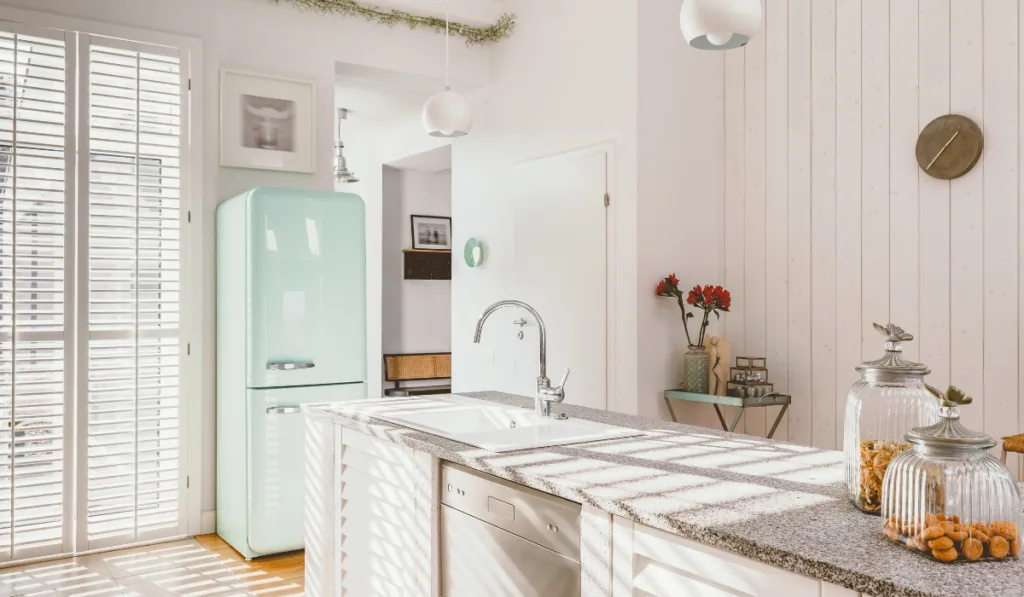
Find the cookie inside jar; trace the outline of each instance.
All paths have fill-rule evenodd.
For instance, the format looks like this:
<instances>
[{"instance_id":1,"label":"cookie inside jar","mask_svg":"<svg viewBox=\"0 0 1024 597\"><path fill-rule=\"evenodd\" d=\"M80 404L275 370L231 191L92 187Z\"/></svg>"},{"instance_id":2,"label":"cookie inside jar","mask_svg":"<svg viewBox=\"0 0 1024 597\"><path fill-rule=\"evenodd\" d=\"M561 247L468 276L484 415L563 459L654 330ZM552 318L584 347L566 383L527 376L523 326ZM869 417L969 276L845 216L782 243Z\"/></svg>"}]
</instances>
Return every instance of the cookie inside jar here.
<instances>
[{"instance_id":1,"label":"cookie inside jar","mask_svg":"<svg viewBox=\"0 0 1024 597\"><path fill-rule=\"evenodd\" d=\"M957 515L950 515L929 513L915 520L902 519L894 515L889 517L884 524L884 534L892 541L924 554L938 561L949 563L959 561L984 561L1018 559L1020 555L1021 541L1017 524L1009 520L982 522L965 522Z\"/></svg>"}]
</instances>

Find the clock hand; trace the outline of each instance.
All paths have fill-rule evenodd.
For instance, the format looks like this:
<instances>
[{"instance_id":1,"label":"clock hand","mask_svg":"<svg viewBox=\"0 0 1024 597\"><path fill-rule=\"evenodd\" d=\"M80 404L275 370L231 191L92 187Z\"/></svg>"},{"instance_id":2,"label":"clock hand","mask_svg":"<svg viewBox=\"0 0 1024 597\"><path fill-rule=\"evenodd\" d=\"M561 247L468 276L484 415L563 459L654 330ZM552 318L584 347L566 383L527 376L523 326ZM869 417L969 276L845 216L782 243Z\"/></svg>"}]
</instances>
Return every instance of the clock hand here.
<instances>
[{"instance_id":1,"label":"clock hand","mask_svg":"<svg viewBox=\"0 0 1024 597\"><path fill-rule=\"evenodd\" d=\"M925 170L929 170L959 134L960 131L958 129L942 147L932 160L929 163Z\"/></svg>"}]
</instances>

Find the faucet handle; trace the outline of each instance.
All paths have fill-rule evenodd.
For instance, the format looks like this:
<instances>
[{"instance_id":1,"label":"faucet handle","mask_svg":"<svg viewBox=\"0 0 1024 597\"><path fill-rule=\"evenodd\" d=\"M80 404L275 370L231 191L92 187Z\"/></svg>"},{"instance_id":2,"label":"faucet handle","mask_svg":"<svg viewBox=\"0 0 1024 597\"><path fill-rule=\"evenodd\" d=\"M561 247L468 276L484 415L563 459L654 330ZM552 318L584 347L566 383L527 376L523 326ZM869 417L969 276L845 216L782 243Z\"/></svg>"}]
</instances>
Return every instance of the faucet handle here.
<instances>
[{"instance_id":1,"label":"faucet handle","mask_svg":"<svg viewBox=\"0 0 1024 597\"><path fill-rule=\"evenodd\" d=\"M571 370L570 368L566 368L563 375L561 379L555 389L561 390L565 388L564 387L570 374Z\"/></svg>"}]
</instances>

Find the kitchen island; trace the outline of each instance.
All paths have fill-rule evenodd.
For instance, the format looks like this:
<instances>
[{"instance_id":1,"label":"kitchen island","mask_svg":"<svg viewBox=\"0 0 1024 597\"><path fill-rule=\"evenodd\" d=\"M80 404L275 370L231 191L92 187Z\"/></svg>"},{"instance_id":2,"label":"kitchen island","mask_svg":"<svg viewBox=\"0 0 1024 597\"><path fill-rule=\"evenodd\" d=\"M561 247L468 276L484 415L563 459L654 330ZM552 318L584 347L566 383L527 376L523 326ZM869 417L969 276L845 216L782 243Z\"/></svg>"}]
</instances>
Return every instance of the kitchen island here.
<instances>
[{"instance_id":1,"label":"kitchen island","mask_svg":"<svg viewBox=\"0 0 1024 597\"><path fill-rule=\"evenodd\" d=\"M376 533L395 537L394 570L382 570L381 578L398 577L402 593L437 596L437 465L442 459L583 505L581 565L584 597L599 596L702 594L849 597L947 597L974 595L1005 597L1024 595L1024 561L941 564L884 539L878 518L855 511L843 494L841 453L704 428L652 420L569 405L556 405L555 413L644 431L639 437L503 453L495 453L381 421L360 412L359 403L341 403L307 408L307 594L314 597L338 594L344 573L341 552L363 554L344 543L362 535L341 532L348 519L370 528L374 511L382 513ZM460 394L516 407L532 408L533 399L492 392ZM386 556L349 561L348 566L387 566ZM370 503L346 516L340 504ZM382 493L376 487L400 487L407 490Z\"/></svg>"}]
</instances>

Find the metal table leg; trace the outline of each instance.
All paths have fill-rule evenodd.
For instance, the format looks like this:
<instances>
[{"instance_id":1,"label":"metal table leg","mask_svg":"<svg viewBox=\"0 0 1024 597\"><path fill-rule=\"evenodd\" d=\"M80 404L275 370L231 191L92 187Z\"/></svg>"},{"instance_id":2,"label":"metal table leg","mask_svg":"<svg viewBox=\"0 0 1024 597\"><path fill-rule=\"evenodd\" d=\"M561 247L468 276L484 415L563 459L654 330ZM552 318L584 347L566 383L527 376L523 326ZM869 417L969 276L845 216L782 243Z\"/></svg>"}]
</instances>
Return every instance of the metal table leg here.
<instances>
[{"instance_id":1,"label":"metal table leg","mask_svg":"<svg viewBox=\"0 0 1024 597\"><path fill-rule=\"evenodd\" d=\"M731 423L728 429L729 432L733 432L739 421L746 407L740 407L734 418Z\"/></svg>"},{"instance_id":2,"label":"metal table leg","mask_svg":"<svg viewBox=\"0 0 1024 597\"><path fill-rule=\"evenodd\" d=\"M787 410L789 405L785 403L782 407L772 427L767 436L768 439L772 438L775 432Z\"/></svg>"},{"instance_id":3,"label":"metal table leg","mask_svg":"<svg viewBox=\"0 0 1024 597\"><path fill-rule=\"evenodd\" d=\"M672 407L672 401L666 396L664 399L673 422L678 422L676 416Z\"/></svg>"},{"instance_id":4,"label":"metal table leg","mask_svg":"<svg viewBox=\"0 0 1024 597\"><path fill-rule=\"evenodd\" d=\"M729 430L727 426L722 413L720 409L718 404L713 404L715 410L723 430Z\"/></svg>"}]
</instances>

